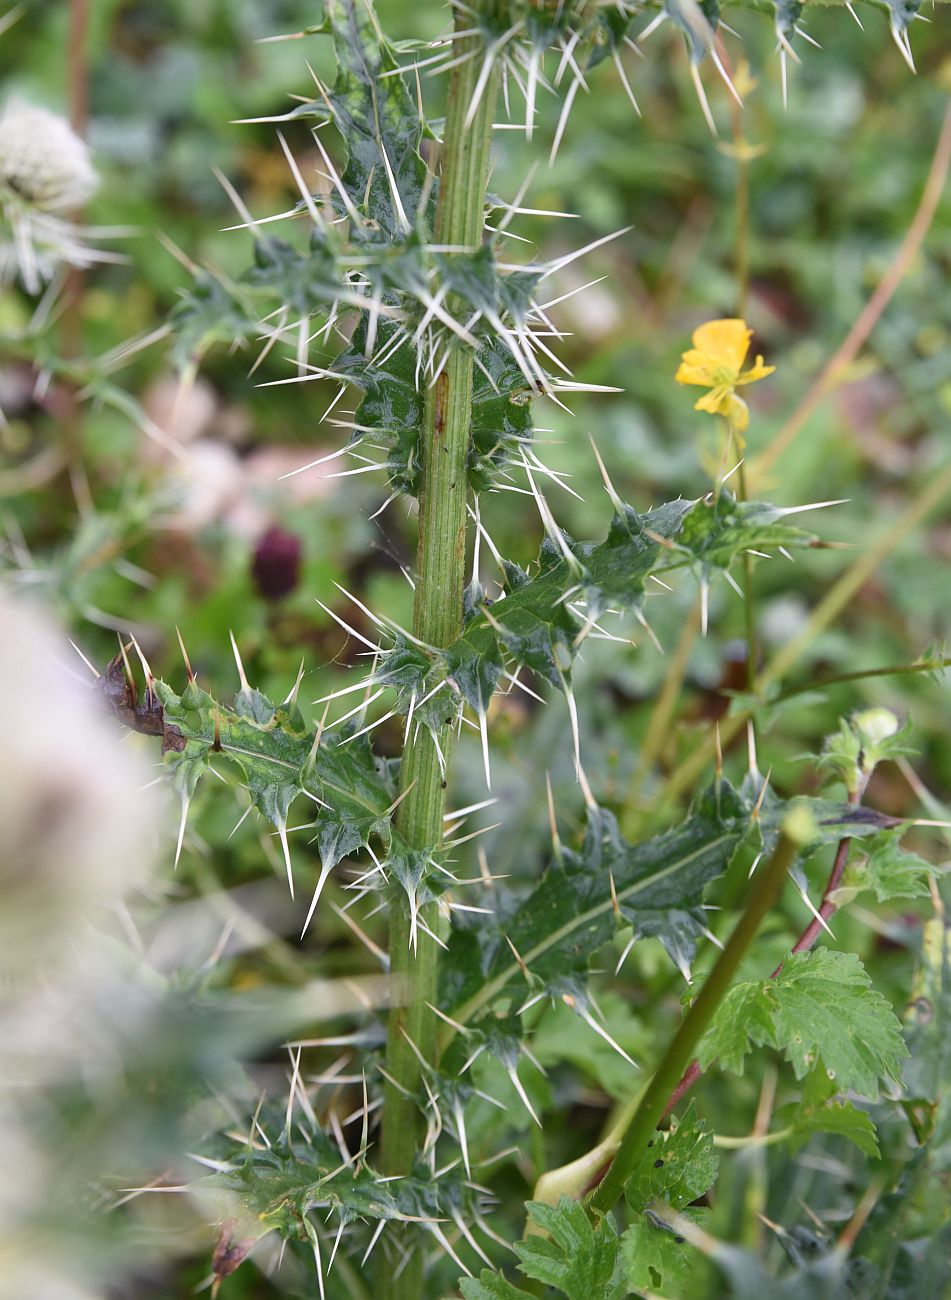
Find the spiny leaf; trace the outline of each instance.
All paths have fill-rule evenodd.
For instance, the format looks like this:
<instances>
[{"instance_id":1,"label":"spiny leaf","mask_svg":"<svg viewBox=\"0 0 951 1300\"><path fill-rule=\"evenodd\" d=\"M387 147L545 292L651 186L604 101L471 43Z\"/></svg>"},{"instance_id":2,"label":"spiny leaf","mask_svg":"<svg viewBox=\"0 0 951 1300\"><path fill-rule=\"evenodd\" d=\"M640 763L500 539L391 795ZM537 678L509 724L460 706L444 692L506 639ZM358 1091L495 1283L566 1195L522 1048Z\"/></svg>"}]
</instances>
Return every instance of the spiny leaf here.
<instances>
[{"instance_id":1,"label":"spiny leaf","mask_svg":"<svg viewBox=\"0 0 951 1300\"><path fill-rule=\"evenodd\" d=\"M404 218L414 225L427 172L419 153L422 127L416 103L398 69L399 63L380 30L370 5L346 0L332 0L328 6L337 61L337 76L330 98L334 120L347 146L348 160L342 180L349 193L362 203L373 226L357 233L371 240L392 240L406 229ZM403 212L401 216L393 190L394 183Z\"/></svg>"},{"instance_id":2,"label":"spiny leaf","mask_svg":"<svg viewBox=\"0 0 951 1300\"><path fill-rule=\"evenodd\" d=\"M604 809L590 809L584 845L579 851L566 850L551 865L540 883L519 905L490 924L455 921L447 956L442 963L444 1005L455 1006L454 1017L465 1021L501 997L525 994L524 968L528 970L533 989L555 989L560 982L584 975L595 952L621 928L630 926L636 935L656 935L676 959L693 956L693 943L705 922L700 907L706 885L723 873L752 828L774 835L789 806L777 800L764 803L755 822L750 821L756 799L738 794L725 781L707 791L690 817L676 828L635 845L624 840L612 815ZM826 843L839 839L854 813L852 806L808 800L819 837ZM881 818L868 828L881 829ZM865 818L876 816L865 808Z\"/></svg>"},{"instance_id":3,"label":"spiny leaf","mask_svg":"<svg viewBox=\"0 0 951 1300\"><path fill-rule=\"evenodd\" d=\"M563 541L572 556L570 563L549 540L544 544L532 576L510 565L507 571L504 596L474 613L459 639L444 652L446 668L465 700L477 711L485 705L485 681L479 665L508 663L528 668L560 689L564 687L576 648L576 639L585 617L597 618L605 609L639 610L649 575L690 564L706 575L714 568L727 568L736 555L752 546L810 544L812 536L776 522L780 513L775 507L756 503L709 506L704 502L679 500L640 515L629 506L614 516L607 538L599 544ZM574 593L584 607L584 617L570 610L566 597Z\"/></svg>"},{"instance_id":4,"label":"spiny leaf","mask_svg":"<svg viewBox=\"0 0 951 1300\"><path fill-rule=\"evenodd\" d=\"M783 1051L800 1079L821 1063L838 1087L877 1100L880 1077L898 1078L901 1059L907 1055L896 1017L886 999L871 988L871 981L856 955L822 948L789 956L775 980L743 983L733 987L719 1008L713 1024L702 1041L697 1055L702 1069L719 1057L724 1067L742 1073L745 1055L755 1046L768 1045Z\"/></svg>"},{"instance_id":5,"label":"spiny leaf","mask_svg":"<svg viewBox=\"0 0 951 1300\"><path fill-rule=\"evenodd\" d=\"M362 738L345 745L338 744L347 734L329 728L313 755L314 736L298 715L276 705L256 690L241 690L231 710L191 682L181 697L163 683L156 683L155 690L164 708L165 722L185 743L183 749L166 752L166 764L175 779L186 779L192 789L216 753L238 765L256 807L278 828L284 827L291 802L302 793L310 796L310 803L319 802L314 820L322 863L330 867L376 834L388 843L392 834L387 811L394 795L384 784L367 742Z\"/></svg>"},{"instance_id":6,"label":"spiny leaf","mask_svg":"<svg viewBox=\"0 0 951 1300\"><path fill-rule=\"evenodd\" d=\"M448 1176L436 1181L416 1173L397 1180L385 1180L364 1162L341 1165L340 1151L330 1137L304 1117L298 1120L292 1132L286 1130L283 1111L271 1102L257 1116L257 1131L273 1130L267 1146L236 1151L224 1138L212 1139L213 1156L229 1167L191 1185L190 1191L223 1224L215 1259L216 1275L225 1276L240 1264L256 1241L275 1230L286 1240L313 1241L313 1224L308 1217L321 1210L323 1219L333 1216L335 1226L364 1223L375 1228L382 1222L440 1219L443 1205L467 1204L468 1192L458 1179Z\"/></svg>"}]
</instances>

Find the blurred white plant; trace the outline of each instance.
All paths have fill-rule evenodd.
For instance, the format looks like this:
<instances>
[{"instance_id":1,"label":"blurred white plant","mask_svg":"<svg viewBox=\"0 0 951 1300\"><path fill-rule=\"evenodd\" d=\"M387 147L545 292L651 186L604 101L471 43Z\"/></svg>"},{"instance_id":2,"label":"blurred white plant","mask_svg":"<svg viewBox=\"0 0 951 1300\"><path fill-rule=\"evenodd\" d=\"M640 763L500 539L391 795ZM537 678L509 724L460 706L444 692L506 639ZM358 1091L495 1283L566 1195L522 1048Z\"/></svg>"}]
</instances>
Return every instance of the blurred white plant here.
<instances>
[{"instance_id":1,"label":"blurred white plant","mask_svg":"<svg viewBox=\"0 0 951 1300\"><path fill-rule=\"evenodd\" d=\"M67 640L35 609L0 592L0 691L4 724L0 732L0 890L5 904L0 911L0 975L23 982L33 970L43 971L78 942L86 917L101 904L114 903L143 879L155 849L154 819L161 819L154 791L136 793L155 773L124 744L114 725L96 706L93 690L73 680L65 666Z\"/></svg>"},{"instance_id":2,"label":"blurred white plant","mask_svg":"<svg viewBox=\"0 0 951 1300\"><path fill-rule=\"evenodd\" d=\"M75 222L75 214L95 191L98 181L87 147L62 116L14 97L0 111L0 283L7 284L19 277L26 291L36 294L62 264L86 266L105 257L84 242L86 231Z\"/></svg>"},{"instance_id":3,"label":"blurred white plant","mask_svg":"<svg viewBox=\"0 0 951 1300\"><path fill-rule=\"evenodd\" d=\"M79 1213L76 1178L71 1184L48 1141L53 1115L46 1088L110 1089L120 1058L108 1028L127 980L103 927L131 889L142 886L157 850L156 824L168 819L158 791L150 788L152 767L121 740L121 733L97 704L91 678L88 686L72 674L66 637L39 609L0 590L0 899L0 1218L0 1300L90 1300L101 1295L107 1264L75 1259L76 1226L64 1227L66 1216ZM79 1188L102 1171L80 1166Z\"/></svg>"}]
</instances>

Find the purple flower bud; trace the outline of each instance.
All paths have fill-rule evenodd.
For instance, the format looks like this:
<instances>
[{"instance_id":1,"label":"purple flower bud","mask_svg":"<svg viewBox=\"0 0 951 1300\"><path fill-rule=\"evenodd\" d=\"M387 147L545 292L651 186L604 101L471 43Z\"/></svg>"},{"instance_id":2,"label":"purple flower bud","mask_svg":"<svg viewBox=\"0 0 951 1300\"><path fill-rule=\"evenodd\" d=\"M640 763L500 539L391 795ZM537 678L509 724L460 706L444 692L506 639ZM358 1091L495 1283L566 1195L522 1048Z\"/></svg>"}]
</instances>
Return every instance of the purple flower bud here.
<instances>
[{"instance_id":1,"label":"purple flower bud","mask_svg":"<svg viewBox=\"0 0 951 1300\"><path fill-rule=\"evenodd\" d=\"M260 595L267 600L276 600L290 593L298 584L302 545L299 537L275 525L269 528L258 540L251 562L251 576Z\"/></svg>"}]
</instances>

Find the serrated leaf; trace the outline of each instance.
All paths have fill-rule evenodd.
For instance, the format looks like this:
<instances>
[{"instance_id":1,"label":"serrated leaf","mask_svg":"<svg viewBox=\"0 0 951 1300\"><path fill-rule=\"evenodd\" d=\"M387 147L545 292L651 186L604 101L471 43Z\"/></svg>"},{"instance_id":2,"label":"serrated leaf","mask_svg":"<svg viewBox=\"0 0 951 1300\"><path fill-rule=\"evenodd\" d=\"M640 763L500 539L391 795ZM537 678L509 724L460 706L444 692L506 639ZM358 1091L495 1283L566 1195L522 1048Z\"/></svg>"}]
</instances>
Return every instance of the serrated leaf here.
<instances>
[{"instance_id":1,"label":"serrated leaf","mask_svg":"<svg viewBox=\"0 0 951 1300\"><path fill-rule=\"evenodd\" d=\"M478 1278L464 1278L459 1281L459 1288L465 1300L531 1300L531 1293L516 1287L499 1274L484 1268Z\"/></svg>"},{"instance_id":2,"label":"serrated leaf","mask_svg":"<svg viewBox=\"0 0 951 1300\"><path fill-rule=\"evenodd\" d=\"M872 889L880 903L895 898L910 898L930 895L928 880L936 875L938 869L917 854L901 846L902 830L881 832L863 844L864 859L849 866L843 878L842 887L848 890Z\"/></svg>"},{"instance_id":3,"label":"serrated leaf","mask_svg":"<svg viewBox=\"0 0 951 1300\"><path fill-rule=\"evenodd\" d=\"M624 840L612 815L602 809L590 810L584 845L577 851L566 850L549 867L539 884L522 902L492 922L481 916L477 924L455 918L448 953L441 965L445 1005L455 1006L454 1017L468 1019L509 993L515 980L524 991L523 966L513 958L511 943L537 985L552 987L584 975L595 952L621 928L631 926L635 936L657 936L678 963L693 958L693 940L703 924L700 907L706 886L725 870L750 831L753 800L742 797L724 781L704 794L693 814L678 827L635 845ZM820 841L837 841L853 808L816 800L820 815L814 818ZM775 835L788 806L777 800L763 804L754 828ZM749 1047L741 1032L732 1053L738 1063Z\"/></svg>"},{"instance_id":4,"label":"serrated leaf","mask_svg":"<svg viewBox=\"0 0 951 1300\"><path fill-rule=\"evenodd\" d=\"M657 1134L649 1143L625 1188L625 1199L634 1213L642 1213L652 1200L659 1200L676 1210L682 1209L705 1194L716 1180L720 1160L713 1147L713 1136L697 1118L695 1105L691 1102L681 1120L672 1119L669 1132Z\"/></svg>"},{"instance_id":5,"label":"serrated leaf","mask_svg":"<svg viewBox=\"0 0 951 1300\"><path fill-rule=\"evenodd\" d=\"M868 1114L847 1101L831 1101L826 1104L808 1109L800 1108L790 1119L795 1128L794 1144L798 1145L817 1133L823 1133L844 1137L871 1158L878 1158L880 1152L875 1128ZM777 1115L777 1122L783 1122L786 1112L780 1111Z\"/></svg>"},{"instance_id":6,"label":"serrated leaf","mask_svg":"<svg viewBox=\"0 0 951 1300\"><path fill-rule=\"evenodd\" d=\"M804 1144L816 1133L826 1133L846 1138L871 1158L878 1158L879 1150L875 1128L869 1115L848 1101L836 1099L837 1081L830 1080L824 1068L819 1068L806 1078L799 1102L781 1108L776 1115L776 1122L783 1129L792 1129L789 1140L795 1149Z\"/></svg>"},{"instance_id":7,"label":"serrated leaf","mask_svg":"<svg viewBox=\"0 0 951 1300\"><path fill-rule=\"evenodd\" d=\"M690 1252L685 1248L683 1240L648 1216L643 1216L627 1228L621 1239L621 1258L626 1280L635 1292L668 1297L689 1294L685 1290L691 1265Z\"/></svg>"},{"instance_id":8,"label":"serrated leaf","mask_svg":"<svg viewBox=\"0 0 951 1300\"><path fill-rule=\"evenodd\" d=\"M871 988L870 979L855 954L820 948L808 953L796 953L787 958L776 979L737 985L722 1002L713 1023L699 1046L698 1059L703 1069L718 1057L727 1068L742 1072L745 1055L755 1046L771 1046L784 1052L800 1079L820 1063L841 1090L853 1090L872 1099L878 1099L880 1077L900 1077L900 1062L907 1054L896 1018L887 1000Z\"/></svg>"},{"instance_id":9,"label":"serrated leaf","mask_svg":"<svg viewBox=\"0 0 951 1300\"><path fill-rule=\"evenodd\" d=\"M520 1260L519 1269L527 1276L556 1288L570 1300L590 1300L594 1296L608 1300L619 1300L628 1292L619 1267L619 1239L612 1221L606 1218L593 1225L586 1211L578 1202L563 1196L556 1206L528 1201L527 1208L533 1220L547 1236L533 1235L515 1244L514 1248Z\"/></svg>"}]
</instances>

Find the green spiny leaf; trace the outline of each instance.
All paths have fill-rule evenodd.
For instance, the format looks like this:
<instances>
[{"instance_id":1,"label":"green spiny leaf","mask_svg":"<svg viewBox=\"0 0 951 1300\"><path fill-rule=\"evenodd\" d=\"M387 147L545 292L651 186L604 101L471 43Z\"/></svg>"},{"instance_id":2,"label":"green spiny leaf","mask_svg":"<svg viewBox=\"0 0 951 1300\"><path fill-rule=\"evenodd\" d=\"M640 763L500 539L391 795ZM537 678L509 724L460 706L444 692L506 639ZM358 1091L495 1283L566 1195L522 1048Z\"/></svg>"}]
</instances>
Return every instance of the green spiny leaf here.
<instances>
[{"instance_id":1,"label":"green spiny leaf","mask_svg":"<svg viewBox=\"0 0 951 1300\"><path fill-rule=\"evenodd\" d=\"M327 868L377 834L387 843L393 834L387 812L393 797L364 738L341 746L347 734L329 729L312 755L314 736L300 719L254 690L241 690L232 710L220 704L192 682L181 698L162 682L154 687L164 709L165 723L185 746L166 750L166 764L176 781L186 780L189 794L216 754L235 763L243 775L255 806L279 829L285 825L289 808L295 797L306 793L318 805L315 821L321 858Z\"/></svg>"},{"instance_id":2,"label":"green spiny leaf","mask_svg":"<svg viewBox=\"0 0 951 1300\"><path fill-rule=\"evenodd\" d=\"M515 908L497 917L496 924L455 922L443 968L445 1004L455 1006L454 1016L464 1020L512 991L513 980L524 990L522 967L512 956L512 944L535 981L544 989L584 975L594 954L620 927L631 926L635 935L657 936L678 962L692 959L694 941L704 923L700 907L706 886L725 871L738 848L752 832L774 836L789 806L778 800L764 803L755 822L750 820L755 798L738 795L725 781L706 792L692 815L676 828L633 846L622 838L612 815L603 809L590 810L584 845L579 851L565 850L551 865L537 887ZM820 842L837 841L857 810L850 806L808 800ZM864 808L856 831L881 829L882 820Z\"/></svg>"}]
</instances>

